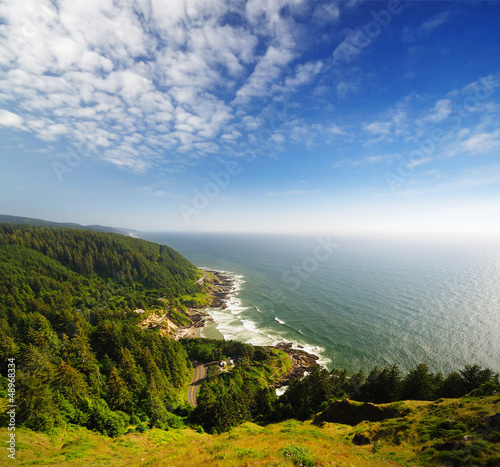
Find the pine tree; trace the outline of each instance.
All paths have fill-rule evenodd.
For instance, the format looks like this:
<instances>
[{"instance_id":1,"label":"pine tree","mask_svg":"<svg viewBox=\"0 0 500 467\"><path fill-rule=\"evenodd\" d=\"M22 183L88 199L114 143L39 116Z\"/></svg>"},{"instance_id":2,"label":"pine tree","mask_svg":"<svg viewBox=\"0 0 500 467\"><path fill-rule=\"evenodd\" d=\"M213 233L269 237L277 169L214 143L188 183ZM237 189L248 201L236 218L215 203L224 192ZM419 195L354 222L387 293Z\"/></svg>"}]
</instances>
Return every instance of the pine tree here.
<instances>
[{"instance_id":1,"label":"pine tree","mask_svg":"<svg viewBox=\"0 0 500 467\"><path fill-rule=\"evenodd\" d=\"M76 406L80 405L83 399L88 396L88 387L85 381L84 376L69 364L62 360L56 369L53 384L54 388L62 394L63 394L66 399Z\"/></svg>"},{"instance_id":2,"label":"pine tree","mask_svg":"<svg viewBox=\"0 0 500 467\"><path fill-rule=\"evenodd\" d=\"M132 397L129 391L128 391L126 382L121 378L116 367L112 368L107 384L106 393L106 399L110 408L114 410L118 410L126 412L131 412L133 406L132 401Z\"/></svg>"},{"instance_id":3,"label":"pine tree","mask_svg":"<svg viewBox=\"0 0 500 467\"><path fill-rule=\"evenodd\" d=\"M436 389L433 376L430 372L428 366L423 363L417 365L414 369L411 369L403 381L403 387L402 396L404 399L425 400L433 400L435 397L435 391Z\"/></svg>"},{"instance_id":4,"label":"pine tree","mask_svg":"<svg viewBox=\"0 0 500 467\"><path fill-rule=\"evenodd\" d=\"M135 360L132 354L128 348L122 348L121 351L121 358L119 366L119 373L121 377L125 380L130 387L135 389L135 391L140 392L146 383L144 375L141 368L137 365Z\"/></svg>"}]
</instances>

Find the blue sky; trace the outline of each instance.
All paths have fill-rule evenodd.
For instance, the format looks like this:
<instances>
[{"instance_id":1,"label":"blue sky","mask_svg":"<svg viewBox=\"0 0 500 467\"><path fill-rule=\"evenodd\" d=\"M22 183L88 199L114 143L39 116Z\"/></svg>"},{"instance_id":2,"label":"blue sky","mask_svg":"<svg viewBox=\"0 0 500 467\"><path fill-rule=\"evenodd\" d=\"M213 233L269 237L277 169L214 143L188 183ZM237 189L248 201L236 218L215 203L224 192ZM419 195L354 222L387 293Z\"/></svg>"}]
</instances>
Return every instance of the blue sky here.
<instances>
[{"instance_id":1,"label":"blue sky","mask_svg":"<svg viewBox=\"0 0 500 467\"><path fill-rule=\"evenodd\" d=\"M0 213L90 224L95 223L134 228L139 230L400 233L500 233L500 2L250 0L246 1L184 0L25 0L0 3L0 192Z\"/></svg>"}]
</instances>

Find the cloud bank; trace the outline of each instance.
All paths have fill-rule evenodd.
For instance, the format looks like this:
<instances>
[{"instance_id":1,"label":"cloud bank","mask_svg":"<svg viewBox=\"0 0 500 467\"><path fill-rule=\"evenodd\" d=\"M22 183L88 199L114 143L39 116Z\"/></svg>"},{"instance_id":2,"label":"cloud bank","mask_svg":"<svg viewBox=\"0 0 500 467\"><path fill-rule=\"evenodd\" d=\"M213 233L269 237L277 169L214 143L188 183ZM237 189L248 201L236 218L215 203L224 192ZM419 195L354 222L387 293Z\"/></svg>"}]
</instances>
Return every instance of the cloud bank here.
<instances>
[{"instance_id":1,"label":"cloud bank","mask_svg":"<svg viewBox=\"0 0 500 467\"><path fill-rule=\"evenodd\" d=\"M305 0L245 1L181 0L127 0L116 2L109 0L24 0L0 4L0 90L0 125L34 133L40 139L47 142L62 141L84 148L85 153L136 172L146 171L159 162L179 162L217 152L236 143L249 128L244 123L253 100L267 98L296 89L316 75L323 68L319 61L295 65L294 61L301 53L299 43L301 29L294 18L305 14L327 20L324 5L309 5ZM338 8L331 8L329 15L334 22L338 15Z\"/></svg>"}]
</instances>

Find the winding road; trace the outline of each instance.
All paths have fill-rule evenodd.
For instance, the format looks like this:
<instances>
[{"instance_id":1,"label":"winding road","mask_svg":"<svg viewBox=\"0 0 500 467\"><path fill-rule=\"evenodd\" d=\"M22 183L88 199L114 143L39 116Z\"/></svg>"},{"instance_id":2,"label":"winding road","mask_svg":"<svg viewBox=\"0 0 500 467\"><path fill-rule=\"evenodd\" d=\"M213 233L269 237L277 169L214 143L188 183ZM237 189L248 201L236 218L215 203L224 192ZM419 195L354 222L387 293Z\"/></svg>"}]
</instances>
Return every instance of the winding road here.
<instances>
[{"instance_id":1,"label":"winding road","mask_svg":"<svg viewBox=\"0 0 500 467\"><path fill-rule=\"evenodd\" d=\"M196 394L198 389L202 382L206 378L207 372L207 364L193 362L194 367L194 371L192 381L188 388L187 397L188 403L195 407L196 407Z\"/></svg>"}]
</instances>

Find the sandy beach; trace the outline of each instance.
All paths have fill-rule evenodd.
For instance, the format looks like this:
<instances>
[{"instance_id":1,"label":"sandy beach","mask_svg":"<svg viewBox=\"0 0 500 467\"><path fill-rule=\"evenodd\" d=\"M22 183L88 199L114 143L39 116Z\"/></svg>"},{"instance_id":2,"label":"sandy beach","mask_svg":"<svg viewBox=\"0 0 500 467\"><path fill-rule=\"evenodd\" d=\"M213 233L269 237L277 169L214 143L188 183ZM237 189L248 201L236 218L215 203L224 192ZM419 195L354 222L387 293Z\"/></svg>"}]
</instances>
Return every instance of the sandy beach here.
<instances>
[{"instance_id":1,"label":"sandy beach","mask_svg":"<svg viewBox=\"0 0 500 467\"><path fill-rule=\"evenodd\" d=\"M189 327L185 327L177 330L177 331L174 336L176 340L188 338L200 338L201 336L201 328L195 328L191 326Z\"/></svg>"}]
</instances>

